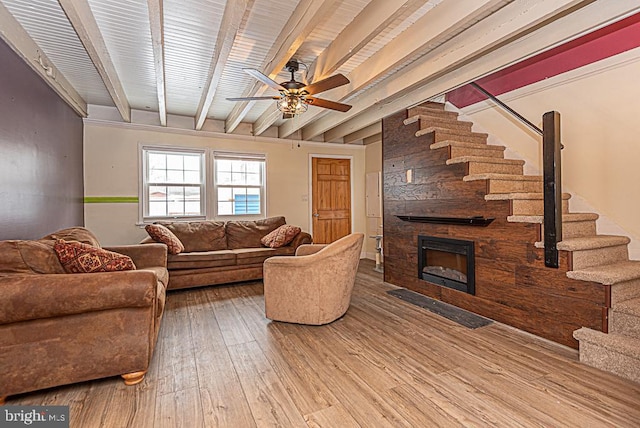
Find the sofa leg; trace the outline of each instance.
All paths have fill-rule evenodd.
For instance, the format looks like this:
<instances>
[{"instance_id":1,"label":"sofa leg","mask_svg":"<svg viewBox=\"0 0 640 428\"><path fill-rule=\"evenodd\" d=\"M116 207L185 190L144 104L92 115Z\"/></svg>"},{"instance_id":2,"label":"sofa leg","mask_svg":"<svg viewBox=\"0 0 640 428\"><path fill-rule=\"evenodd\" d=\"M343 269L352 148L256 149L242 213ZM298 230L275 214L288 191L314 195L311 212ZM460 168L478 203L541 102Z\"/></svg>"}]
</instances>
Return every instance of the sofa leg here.
<instances>
[{"instance_id":1,"label":"sofa leg","mask_svg":"<svg viewBox=\"0 0 640 428\"><path fill-rule=\"evenodd\" d=\"M124 380L125 385L129 386L138 384L139 383L143 380L145 376L147 371L145 370L143 371L129 373L121 375L121 376Z\"/></svg>"}]
</instances>

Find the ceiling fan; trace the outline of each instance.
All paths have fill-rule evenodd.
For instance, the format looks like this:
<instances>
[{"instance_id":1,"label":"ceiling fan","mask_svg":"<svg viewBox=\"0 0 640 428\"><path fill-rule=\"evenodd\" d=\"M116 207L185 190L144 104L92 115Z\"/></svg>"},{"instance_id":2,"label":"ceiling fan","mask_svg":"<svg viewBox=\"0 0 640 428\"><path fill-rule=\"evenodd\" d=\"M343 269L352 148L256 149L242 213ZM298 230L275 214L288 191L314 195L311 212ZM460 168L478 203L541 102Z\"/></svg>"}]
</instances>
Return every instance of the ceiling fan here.
<instances>
[{"instance_id":1,"label":"ceiling fan","mask_svg":"<svg viewBox=\"0 0 640 428\"><path fill-rule=\"evenodd\" d=\"M278 83L256 69L244 68L243 71L272 88L280 92L280 96L264 96L232 98L226 98L228 101L277 100L278 109L283 113L283 119L291 118L306 111L309 105L311 105L343 112L350 110L352 106L345 104L315 97L313 95L350 83L348 79L342 74L338 74L307 85L295 80L294 73L299 70L299 62L294 59L287 62L286 67L287 71L291 73L291 80L282 83Z\"/></svg>"}]
</instances>

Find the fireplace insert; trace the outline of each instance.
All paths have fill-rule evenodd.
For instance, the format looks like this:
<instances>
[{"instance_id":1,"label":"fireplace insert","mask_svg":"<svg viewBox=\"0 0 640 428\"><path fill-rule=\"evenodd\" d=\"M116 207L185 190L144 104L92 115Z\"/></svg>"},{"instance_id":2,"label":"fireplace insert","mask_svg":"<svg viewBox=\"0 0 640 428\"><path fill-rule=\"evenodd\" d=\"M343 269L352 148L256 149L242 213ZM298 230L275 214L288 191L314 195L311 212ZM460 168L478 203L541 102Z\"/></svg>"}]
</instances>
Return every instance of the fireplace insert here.
<instances>
[{"instance_id":1,"label":"fireplace insert","mask_svg":"<svg viewBox=\"0 0 640 428\"><path fill-rule=\"evenodd\" d=\"M474 242L470 241L419 235L418 240L418 278L442 286L475 295L475 273L474 250Z\"/></svg>"}]
</instances>

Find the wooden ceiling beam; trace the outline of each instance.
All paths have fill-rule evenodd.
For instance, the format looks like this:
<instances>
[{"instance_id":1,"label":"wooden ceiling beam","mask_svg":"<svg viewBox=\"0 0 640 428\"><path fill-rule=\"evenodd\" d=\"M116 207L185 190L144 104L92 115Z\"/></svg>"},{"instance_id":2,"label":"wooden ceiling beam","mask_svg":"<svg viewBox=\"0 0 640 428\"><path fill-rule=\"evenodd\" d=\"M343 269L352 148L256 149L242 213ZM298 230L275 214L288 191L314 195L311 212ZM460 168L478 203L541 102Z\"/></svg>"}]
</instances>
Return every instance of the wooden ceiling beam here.
<instances>
[{"instance_id":1,"label":"wooden ceiling beam","mask_svg":"<svg viewBox=\"0 0 640 428\"><path fill-rule=\"evenodd\" d=\"M166 90L165 81L164 58L164 33L163 10L163 0L147 0L150 23L150 27L154 59L159 115L161 126L167 126Z\"/></svg>"},{"instance_id":2,"label":"wooden ceiling beam","mask_svg":"<svg viewBox=\"0 0 640 428\"><path fill-rule=\"evenodd\" d=\"M372 0L332 42L317 58L309 68L307 75L308 81L317 81L329 76L345 63L385 29L400 15L414 11L424 4L424 0L391 1L387 0ZM254 135L259 135L266 131L280 116L277 111L266 110L254 124Z\"/></svg>"},{"instance_id":3,"label":"wooden ceiling beam","mask_svg":"<svg viewBox=\"0 0 640 428\"><path fill-rule=\"evenodd\" d=\"M429 11L406 30L361 64L348 75L351 83L331 91L331 99L344 102L349 102L348 97L367 87L371 83L383 77L392 70L414 58L421 53L427 52L458 33L463 29L472 24L481 16L489 11L493 10L501 4L502 0L457 0L453 1L445 1ZM315 111L309 111L302 115L295 121L288 121L279 128L279 137L284 138L315 120L326 113L315 108Z\"/></svg>"},{"instance_id":4,"label":"wooden ceiling beam","mask_svg":"<svg viewBox=\"0 0 640 428\"><path fill-rule=\"evenodd\" d=\"M102 79L105 86L124 121L131 122L131 109L122 85L94 16L87 1L88 0L58 0L59 3L66 15Z\"/></svg>"},{"instance_id":5,"label":"wooden ceiling beam","mask_svg":"<svg viewBox=\"0 0 640 428\"><path fill-rule=\"evenodd\" d=\"M344 135L344 143L350 143L358 140L362 140L382 132L382 126L380 121L372 124L357 131L350 134Z\"/></svg>"},{"instance_id":6,"label":"wooden ceiling beam","mask_svg":"<svg viewBox=\"0 0 640 428\"><path fill-rule=\"evenodd\" d=\"M331 133L336 136L347 135L367 126L389 115L446 93L456 87L461 86L482 76L489 74L506 66L523 60L557 45L561 41L570 41L594 29L603 27L632 14L640 12L640 7L635 0L623 0L611 5L602 2L572 2L575 10L565 19L561 19L551 22L552 14L537 13L544 12L540 9L536 13L545 21L526 36L503 44L499 48L461 64L446 73L439 73L421 84L412 86L405 91L395 91L390 88L390 93L396 92L395 96L386 98L379 102L374 101L376 97L380 100L385 88L381 87L376 88L357 106L358 112L336 126L341 114L336 114L329 118ZM397 79L415 80L413 73L429 73L416 67L407 74L398 75ZM441 52L436 52L433 57L425 58L426 62L433 61ZM386 82L386 89L399 81ZM481 29L475 28L473 34L482 34ZM328 123L320 124L320 129L327 127ZM552 3L559 6L558 1ZM423 67L423 63L416 66ZM548 1L545 6L550 6Z\"/></svg>"},{"instance_id":7,"label":"wooden ceiling beam","mask_svg":"<svg viewBox=\"0 0 640 428\"><path fill-rule=\"evenodd\" d=\"M244 17L249 11L255 0L229 0L226 4L220 28L216 40L216 44L210 67L206 86L199 104L195 119L195 130L201 130L204 124L211 106L225 66L234 43L239 29Z\"/></svg>"},{"instance_id":8,"label":"wooden ceiling beam","mask_svg":"<svg viewBox=\"0 0 640 428\"><path fill-rule=\"evenodd\" d=\"M418 60L373 87L357 99L350 112L339 114L330 113L302 129L302 139L309 139L327 132L327 138L335 139L338 133L334 128L338 125L375 106L380 106L383 99L385 104L405 94L431 80L454 71L463 65L478 59L507 44L527 35L536 29L564 16L573 8L590 4L593 0L544 0L536 1L516 0L479 22L470 29L462 33L423 56ZM431 24L437 28L440 24L436 21ZM479 71L476 77L482 74ZM391 43L386 47L392 47ZM354 131L348 130L348 134Z\"/></svg>"},{"instance_id":9,"label":"wooden ceiling beam","mask_svg":"<svg viewBox=\"0 0 640 428\"><path fill-rule=\"evenodd\" d=\"M42 50L4 5L0 1L0 38L10 46L56 93L79 115L83 117L87 117L87 106L86 102L78 93L59 70L54 65Z\"/></svg>"},{"instance_id":10,"label":"wooden ceiling beam","mask_svg":"<svg viewBox=\"0 0 640 428\"><path fill-rule=\"evenodd\" d=\"M363 145L367 145L377 143L382 142L382 133L379 133L372 136L367 137L363 139Z\"/></svg>"},{"instance_id":11,"label":"wooden ceiling beam","mask_svg":"<svg viewBox=\"0 0 640 428\"><path fill-rule=\"evenodd\" d=\"M284 68L287 62L295 53L312 31L332 13L339 2L338 0L301 0L266 56L267 60L259 69L273 80L278 74ZM248 102L238 102L225 121L225 132L230 133L237 127L248 112L253 106L255 101ZM263 83L257 81L243 92L242 97L261 96L267 88Z\"/></svg>"}]
</instances>

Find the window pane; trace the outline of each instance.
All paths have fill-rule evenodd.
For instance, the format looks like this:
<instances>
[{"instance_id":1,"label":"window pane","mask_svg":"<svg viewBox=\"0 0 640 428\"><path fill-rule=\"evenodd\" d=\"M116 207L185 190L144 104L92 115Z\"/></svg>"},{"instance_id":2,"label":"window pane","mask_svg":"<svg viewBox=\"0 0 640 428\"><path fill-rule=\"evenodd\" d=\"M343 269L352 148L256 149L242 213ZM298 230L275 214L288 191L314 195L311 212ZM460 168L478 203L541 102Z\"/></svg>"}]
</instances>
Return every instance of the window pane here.
<instances>
[{"instance_id":1,"label":"window pane","mask_svg":"<svg viewBox=\"0 0 640 428\"><path fill-rule=\"evenodd\" d=\"M184 168L184 162L183 160L185 156L184 155L174 154L168 154L167 157L167 168L170 169L174 169L183 170Z\"/></svg>"},{"instance_id":2,"label":"window pane","mask_svg":"<svg viewBox=\"0 0 640 428\"><path fill-rule=\"evenodd\" d=\"M155 153L150 153L152 152L148 153L148 163L149 169L166 169L166 156L165 154Z\"/></svg>"},{"instance_id":3,"label":"window pane","mask_svg":"<svg viewBox=\"0 0 640 428\"><path fill-rule=\"evenodd\" d=\"M154 182L161 183L166 182L167 180L166 169L150 169L149 172L149 176L148 181L152 183Z\"/></svg>"},{"instance_id":4,"label":"window pane","mask_svg":"<svg viewBox=\"0 0 640 428\"><path fill-rule=\"evenodd\" d=\"M149 216L158 217L167 215L166 204L164 201L160 202L153 201L149 203Z\"/></svg>"},{"instance_id":5,"label":"window pane","mask_svg":"<svg viewBox=\"0 0 640 428\"><path fill-rule=\"evenodd\" d=\"M200 183L200 179L201 179L199 171L185 171L184 176L184 182L190 184L196 184Z\"/></svg>"},{"instance_id":6,"label":"window pane","mask_svg":"<svg viewBox=\"0 0 640 428\"><path fill-rule=\"evenodd\" d=\"M188 155L184 156L184 169L186 170L195 171L199 171L200 169L200 155Z\"/></svg>"},{"instance_id":7,"label":"window pane","mask_svg":"<svg viewBox=\"0 0 640 428\"><path fill-rule=\"evenodd\" d=\"M260 160L228 159L215 159L215 165L216 171L214 184L217 188L217 215L258 215L262 214L262 205L261 196L264 189L262 188L264 181L264 161Z\"/></svg>"},{"instance_id":8,"label":"window pane","mask_svg":"<svg viewBox=\"0 0 640 428\"><path fill-rule=\"evenodd\" d=\"M218 207L217 211L218 215L232 215L233 213L233 203L231 202L218 202Z\"/></svg>"},{"instance_id":9,"label":"window pane","mask_svg":"<svg viewBox=\"0 0 640 428\"><path fill-rule=\"evenodd\" d=\"M184 183L184 174L182 170L173 170L169 169L171 170L167 170L167 182L170 183Z\"/></svg>"}]
</instances>

